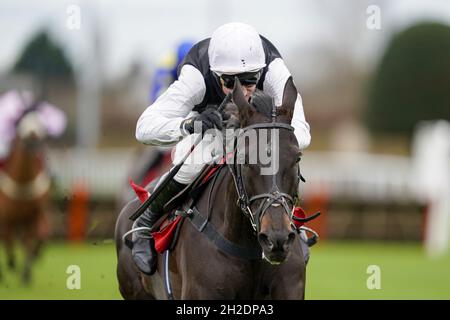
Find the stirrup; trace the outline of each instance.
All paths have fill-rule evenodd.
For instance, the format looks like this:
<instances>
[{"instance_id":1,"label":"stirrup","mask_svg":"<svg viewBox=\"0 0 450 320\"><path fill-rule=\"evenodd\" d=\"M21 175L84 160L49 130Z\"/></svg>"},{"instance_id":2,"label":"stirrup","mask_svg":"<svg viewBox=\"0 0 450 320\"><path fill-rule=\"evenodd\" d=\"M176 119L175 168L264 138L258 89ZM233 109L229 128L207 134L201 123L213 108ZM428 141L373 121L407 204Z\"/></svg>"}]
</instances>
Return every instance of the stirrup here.
<instances>
[{"instance_id":1,"label":"stirrup","mask_svg":"<svg viewBox=\"0 0 450 320\"><path fill-rule=\"evenodd\" d=\"M135 232L142 231L144 230L151 231L151 228L147 227L137 227L128 231L122 236L122 240L125 245L130 249L134 248L133 247L133 242L127 238L126 237L131 234ZM152 236L148 236L149 240L151 237Z\"/></svg>"},{"instance_id":2,"label":"stirrup","mask_svg":"<svg viewBox=\"0 0 450 320\"><path fill-rule=\"evenodd\" d=\"M308 227L302 226L298 229L299 233L301 230L312 233L312 235L311 237L307 237L306 242L306 244L309 246L307 247L311 247L317 243L319 239L319 234L314 230Z\"/></svg>"}]
</instances>

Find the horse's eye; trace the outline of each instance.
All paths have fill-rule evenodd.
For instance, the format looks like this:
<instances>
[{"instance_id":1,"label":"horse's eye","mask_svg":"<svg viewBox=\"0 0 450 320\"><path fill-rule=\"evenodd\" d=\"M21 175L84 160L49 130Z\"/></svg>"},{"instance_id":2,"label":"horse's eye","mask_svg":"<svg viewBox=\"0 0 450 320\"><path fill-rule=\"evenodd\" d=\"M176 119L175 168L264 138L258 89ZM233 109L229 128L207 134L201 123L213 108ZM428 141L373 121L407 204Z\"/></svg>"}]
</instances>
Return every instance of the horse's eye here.
<instances>
[{"instance_id":1,"label":"horse's eye","mask_svg":"<svg viewBox=\"0 0 450 320\"><path fill-rule=\"evenodd\" d=\"M301 155L302 157L301 153L300 156L299 154L296 160L296 163L299 163L301 159Z\"/></svg>"}]
</instances>

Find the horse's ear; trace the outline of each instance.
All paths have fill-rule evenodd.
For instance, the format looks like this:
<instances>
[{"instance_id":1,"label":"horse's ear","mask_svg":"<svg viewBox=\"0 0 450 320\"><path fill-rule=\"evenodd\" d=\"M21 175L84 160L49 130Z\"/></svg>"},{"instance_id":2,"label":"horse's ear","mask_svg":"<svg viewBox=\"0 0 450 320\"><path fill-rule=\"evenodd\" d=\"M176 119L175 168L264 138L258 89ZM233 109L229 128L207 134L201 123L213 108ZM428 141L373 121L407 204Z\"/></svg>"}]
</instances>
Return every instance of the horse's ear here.
<instances>
[{"instance_id":1,"label":"horse's ear","mask_svg":"<svg viewBox=\"0 0 450 320\"><path fill-rule=\"evenodd\" d=\"M283 114L287 115L290 119L292 119L295 103L296 102L298 93L295 85L293 81L292 77L289 77L285 85L283 96L282 104L280 108L280 113Z\"/></svg>"},{"instance_id":2,"label":"horse's ear","mask_svg":"<svg viewBox=\"0 0 450 320\"><path fill-rule=\"evenodd\" d=\"M235 77L235 81L233 91L233 101L236 105L239 111L239 115L240 123L242 124L246 123L252 114L256 112L256 110L248 101L244 95L242 88L242 86L238 78L239 77Z\"/></svg>"}]
</instances>

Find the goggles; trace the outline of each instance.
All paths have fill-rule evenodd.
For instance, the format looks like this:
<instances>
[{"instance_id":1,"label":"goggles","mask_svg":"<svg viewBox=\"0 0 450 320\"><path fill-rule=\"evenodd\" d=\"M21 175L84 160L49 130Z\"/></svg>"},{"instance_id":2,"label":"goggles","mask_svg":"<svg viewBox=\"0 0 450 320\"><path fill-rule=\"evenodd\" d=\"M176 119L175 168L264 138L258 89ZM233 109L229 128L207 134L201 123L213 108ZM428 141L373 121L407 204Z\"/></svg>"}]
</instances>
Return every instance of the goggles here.
<instances>
[{"instance_id":1,"label":"goggles","mask_svg":"<svg viewBox=\"0 0 450 320\"><path fill-rule=\"evenodd\" d=\"M223 74L219 76L222 85L229 89L233 89L234 87L235 77L238 77L239 80L242 85L247 86L256 85L258 82L260 78L261 73L262 72L259 71L255 72L251 72L243 73L232 75Z\"/></svg>"}]
</instances>

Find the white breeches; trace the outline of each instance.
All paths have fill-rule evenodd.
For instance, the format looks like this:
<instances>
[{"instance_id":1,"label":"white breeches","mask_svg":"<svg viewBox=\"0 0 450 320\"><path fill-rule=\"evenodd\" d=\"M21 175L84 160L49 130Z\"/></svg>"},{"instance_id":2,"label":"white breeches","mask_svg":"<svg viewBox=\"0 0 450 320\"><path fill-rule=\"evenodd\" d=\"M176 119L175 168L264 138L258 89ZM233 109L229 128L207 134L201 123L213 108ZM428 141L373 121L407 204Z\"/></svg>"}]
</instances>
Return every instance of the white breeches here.
<instances>
[{"instance_id":1,"label":"white breeches","mask_svg":"<svg viewBox=\"0 0 450 320\"><path fill-rule=\"evenodd\" d=\"M221 134L215 137L210 134L206 134L201 141L190 154L174 178L178 182L184 184L189 184L196 178L206 164L216 163L220 161L222 157L222 139ZM179 164L189 151L197 136L197 134L194 134L187 136L177 144L172 153L172 161L174 165Z\"/></svg>"}]
</instances>

